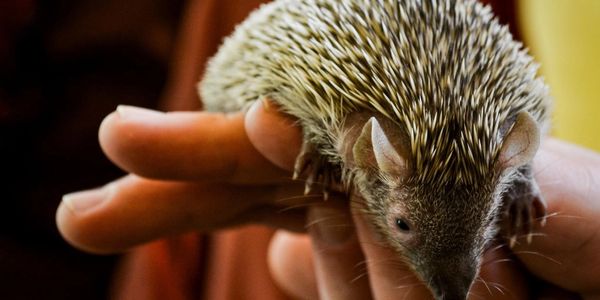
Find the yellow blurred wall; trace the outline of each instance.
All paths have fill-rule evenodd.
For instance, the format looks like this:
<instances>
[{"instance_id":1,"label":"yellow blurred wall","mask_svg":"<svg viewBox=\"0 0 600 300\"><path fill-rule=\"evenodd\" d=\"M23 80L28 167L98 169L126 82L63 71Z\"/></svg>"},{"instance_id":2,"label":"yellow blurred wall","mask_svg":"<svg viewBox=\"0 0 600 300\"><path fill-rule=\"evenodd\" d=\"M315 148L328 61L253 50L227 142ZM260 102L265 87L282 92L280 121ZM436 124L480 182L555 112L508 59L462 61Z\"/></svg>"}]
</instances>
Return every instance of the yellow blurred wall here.
<instances>
[{"instance_id":1,"label":"yellow blurred wall","mask_svg":"<svg viewBox=\"0 0 600 300\"><path fill-rule=\"evenodd\" d=\"M579 144L588 147L600 150L600 0L519 0L518 11L520 22L526 43L530 48L533 54L542 65L542 72L551 88L551 93L555 99L553 130L553 135Z\"/></svg>"}]
</instances>

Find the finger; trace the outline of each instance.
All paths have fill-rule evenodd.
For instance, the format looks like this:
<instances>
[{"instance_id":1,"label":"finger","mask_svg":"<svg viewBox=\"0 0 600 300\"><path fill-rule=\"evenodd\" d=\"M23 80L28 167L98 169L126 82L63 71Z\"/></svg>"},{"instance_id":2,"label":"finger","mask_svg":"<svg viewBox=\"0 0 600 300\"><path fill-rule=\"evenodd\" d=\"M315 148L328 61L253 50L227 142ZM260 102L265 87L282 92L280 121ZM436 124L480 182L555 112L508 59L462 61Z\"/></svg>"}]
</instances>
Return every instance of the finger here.
<instances>
[{"instance_id":1,"label":"finger","mask_svg":"<svg viewBox=\"0 0 600 300\"><path fill-rule=\"evenodd\" d=\"M280 288L295 299L319 299L313 264L313 260L311 244L309 237L304 234L295 234L280 230L276 232L271 241L268 254L268 265L273 278Z\"/></svg>"},{"instance_id":2,"label":"finger","mask_svg":"<svg viewBox=\"0 0 600 300\"><path fill-rule=\"evenodd\" d=\"M510 252L509 248L505 245L500 245L490 248L484 255L479 274L469 292L469 299L477 300L478 299L491 299L495 300L506 299L529 299L529 291L527 286L528 282L523 269L518 262Z\"/></svg>"},{"instance_id":3,"label":"finger","mask_svg":"<svg viewBox=\"0 0 600 300\"><path fill-rule=\"evenodd\" d=\"M295 121L279 112L275 104L266 99L253 104L247 113L246 118L245 125L248 136L251 142L258 151L271 162L283 169L291 171L302 146L302 131Z\"/></svg>"},{"instance_id":4,"label":"finger","mask_svg":"<svg viewBox=\"0 0 600 300\"><path fill-rule=\"evenodd\" d=\"M398 260L398 255L386 246L377 238L377 234L372 227L367 222L359 206L353 205L352 210L357 232L361 247L366 258L370 284L375 299L432 299L431 294L426 286L417 278L406 264Z\"/></svg>"},{"instance_id":5,"label":"finger","mask_svg":"<svg viewBox=\"0 0 600 300\"><path fill-rule=\"evenodd\" d=\"M120 106L117 111L107 116L100 127L99 136L101 146L109 158L116 164L125 170L147 178L179 180L203 180L251 183L262 182L272 182L290 176L265 159L253 146L245 134L243 113L230 114L199 112L181 112L165 113L127 106ZM273 124L263 124L268 126Z\"/></svg>"},{"instance_id":6,"label":"finger","mask_svg":"<svg viewBox=\"0 0 600 300\"><path fill-rule=\"evenodd\" d=\"M354 228L348 207L341 204L335 205L331 198L326 204L314 205L309 209L308 218L309 222L308 226L312 243L315 273L317 281L318 293L321 299L371 299L367 268L364 259Z\"/></svg>"},{"instance_id":7,"label":"finger","mask_svg":"<svg viewBox=\"0 0 600 300\"><path fill-rule=\"evenodd\" d=\"M600 284L600 277L590 275L599 273L600 259L597 252L600 247L600 211L600 186L597 181L600 176L600 154L554 139L550 139L544 143L534 162L534 169L537 182L546 201L548 214L545 227L538 226L534 228L532 244L522 243L516 246L514 251L532 273L545 280L567 289L584 293L598 292Z\"/></svg>"},{"instance_id":8,"label":"finger","mask_svg":"<svg viewBox=\"0 0 600 300\"><path fill-rule=\"evenodd\" d=\"M56 217L59 230L66 240L80 248L91 252L104 253L118 252L152 240L193 230L206 231L265 218L268 213L269 205L285 193L298 193L302 187L267 188L247 187L237 187L225 184L214 184L156 181L133 176L127 176L99 189L66 195L58 209ZM287 221L300 223L304 220L288 217ZM277 214L286 212L277 212L274 207L270 213Z\"/></svg>"}]
</instances>

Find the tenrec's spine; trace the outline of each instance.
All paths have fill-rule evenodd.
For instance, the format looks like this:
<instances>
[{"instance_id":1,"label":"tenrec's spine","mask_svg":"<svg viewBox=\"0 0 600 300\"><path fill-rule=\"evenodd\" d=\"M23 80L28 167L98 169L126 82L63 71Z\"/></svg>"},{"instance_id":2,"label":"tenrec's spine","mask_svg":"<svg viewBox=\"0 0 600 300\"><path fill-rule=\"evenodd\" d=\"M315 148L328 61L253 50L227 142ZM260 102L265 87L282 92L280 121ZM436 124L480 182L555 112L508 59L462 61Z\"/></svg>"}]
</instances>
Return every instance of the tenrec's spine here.
<instances>
[{"instance_id":1,"label":"tenrec's spine","mask_svg":"<svg viewBox=\"0 0 600 300\"><path fill-rule=\"evenodd\" d=\"M466 181L487 172L501 145L501 126L519 111L527 110L545 129L549 113L549 103L546 86L536 73L538 68L519 43L513 40L506 26L501 26L493 16L490 9L473 0L276 0L253 13L224 44L209 66L199 89L206 108L210 110L230 111L243 109L256 100L267 97L277 102L284 111L298 118L305 131L305 137L321 147L320 151L334 162L339 161L335 147L342 133L341 123L347 114L356 111L374 111L389 118L409 133L415 167L424 180L434 178L441 180L452 178Z\"/></svg>"}]
</instances>

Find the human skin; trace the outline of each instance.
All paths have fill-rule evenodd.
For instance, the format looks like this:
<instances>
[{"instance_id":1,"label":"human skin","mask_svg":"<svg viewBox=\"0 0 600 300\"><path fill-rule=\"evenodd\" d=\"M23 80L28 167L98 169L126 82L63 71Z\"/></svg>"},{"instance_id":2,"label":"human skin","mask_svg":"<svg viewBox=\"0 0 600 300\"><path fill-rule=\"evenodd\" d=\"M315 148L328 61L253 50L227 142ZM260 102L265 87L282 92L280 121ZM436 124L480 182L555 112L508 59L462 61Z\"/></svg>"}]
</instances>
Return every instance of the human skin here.
<instances>
[{"instance_id":1,"label":"human skin","mask_svg":"<svg viewBox=\"0 0 600 300\"><path fill-rule=\"evenodd\" d=\"M298 198L303 189L302 183L290 181L292 165L301 145L301 133L292 120L278 113L276 107L260 100L247 113L223 114L202 112L164 113L123 106L104 120L99 133L100 145L111 160L130 174L101 188L65 196L57 212L57 225L66 240L81 249L96 253L115 253L152 240L192 231L206 233L218 229L246 223L259 223L303 233L307 227L308 234L294 234L281 230L274 237L269 254L270 267L275 281L289 294L298 298L357 299L374 298L427 299L431 297L425 286L419 282L406 265L393 259L397 256L382 244L356 207L349 209L346 201L341 194L326 202L316 196ZM549 215L546 226L537 228L531 245L521 238L511 254L507 247L497 246L486 253L479 280L472 289L471 299L529 299L530 288L525 281L526 275L544 279L543 289L552 285L555 299L559 290L571 290L586 299L600 299L600 238L597 234L600 230L600 154L550 138L543 145L534 163L536 176L548 205ZM299 263L309 260L314 264Z\"/></svg>"}]
</instances>

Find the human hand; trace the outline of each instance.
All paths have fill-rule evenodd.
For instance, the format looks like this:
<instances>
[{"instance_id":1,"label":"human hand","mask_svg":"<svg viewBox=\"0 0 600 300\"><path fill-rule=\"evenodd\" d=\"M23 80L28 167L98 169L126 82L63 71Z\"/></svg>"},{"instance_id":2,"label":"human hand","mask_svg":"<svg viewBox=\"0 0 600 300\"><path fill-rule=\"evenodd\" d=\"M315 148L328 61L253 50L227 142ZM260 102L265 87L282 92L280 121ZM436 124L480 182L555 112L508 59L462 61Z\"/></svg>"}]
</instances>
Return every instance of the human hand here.
<instances>
[{"instance_id":1,"label":"human hand","mask_svg":"<svg viewBox=\"0 0 600 300\"><path fill-rule=\"evenodd\" d=\"M552 295L568 289L584 299L600 299L600 238L598 234L600 230L600 154L556 139L549 139L543 145L535 160L534 168L535 176L548 205L547 225L539 229L531 244L527 244L524 240L512 250L519 259L533 275L547 282L541 284L540 293L548 299L577 299L575 298L559 298Z\"/></svg>"},{"instance_id":2,"label":"human hand","mask_svg":"<svg viewBox=\"0 0 600 300\"><path fill-rule=\"evenodd\" d=\"M283 204L280 200L301 193L303 187L286 180L290 176L272 164L290 169L300 147L300 132L286 119L257 105L244 117L241 113L229 116L201 113L145 114L137 115L127 108L106 118L100 133L101 144L109 157L124 169L134 173L99 190L77 196L88 200L87 204L73 203L73 196L68 196L57 212L57 222L65 238L81 248L95 252L115 252L153 239L191 230L205 231L246 222L259 222L300 230L304 228L304 211L286 210L282 208L315 202L321 204L320 199L302 199ZM392 261L394 254L380 245L360 214L354 214L358 235L354 231L351 218L343 207L317 205L310 208L311 225L309 229L312 242L305 237L295 237L280 232L273 241L270 261L275 279L292 295L314 298L317 294L331 298L365 298L372 294L375 298L400 297L408 295L411 299L430 298L429 293L403 264ZM472 293L490 299L513 299L526 298L525 281L517 263L504 261L508 255L505 248L497 248L488 254L481 273L483 280L476 284ZM538 261L521 250L519 257L535 271L546 272L548 261ZM538 275L561 286L560 269L551 267L550 278ZM297 266L298 255L305 255L314 261L314 271L309 265ZM554 227L559 218L550 218L545 231ZM546 195L549 200L549 211L553 212L552 196ZM560 253L561 247L547 246ZM587 287L594 286L594 280L589 280ZM540 237L529 247L536 247ZM300 292L296 287L310 287ZM239 202L240 195L246 198ZM540 181L544 191L544 181Z\"/></svg>"},{"instance_id":3,"label":"human hand","mask_svg":"<svg viewBox=\"0 0 600 300\"><path fill-rule=\"evenodd\" d=\"M188 231L205 232L229 226L251 222L262 223L294 230L304 230L304 204L317 198L296 198L302 193L303 185L291 181L290 174L276 166L289 164L297 154L301 139L300 132L287 130L293 123L285 118L271 118L275 111L266 109L258 102L247 114L237 113L231 115L197 112L162 113L123 106L105 118L99 132L100 144L109 158L130 174L101 188L65 196L57 212L57 225L64 238L79 248L95 253L109 253L121 251L152 240ZM268 152L269 162L256 148Z\"/></svg>"}]
</instances>

